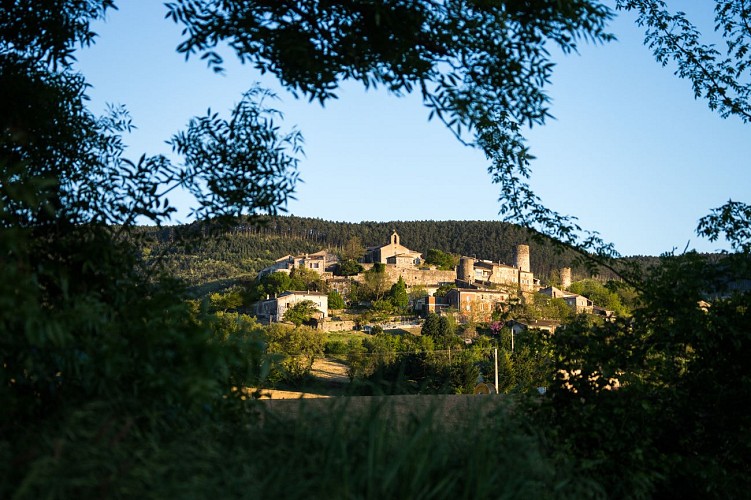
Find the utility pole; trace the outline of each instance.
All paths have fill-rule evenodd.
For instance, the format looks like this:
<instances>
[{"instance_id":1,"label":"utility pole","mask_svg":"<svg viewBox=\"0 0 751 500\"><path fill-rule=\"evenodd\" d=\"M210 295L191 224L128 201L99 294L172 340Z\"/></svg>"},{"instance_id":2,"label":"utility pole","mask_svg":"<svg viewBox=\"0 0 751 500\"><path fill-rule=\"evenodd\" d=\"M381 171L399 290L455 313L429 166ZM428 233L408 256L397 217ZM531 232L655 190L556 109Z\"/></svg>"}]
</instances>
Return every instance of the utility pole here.
<instances>
[{"instance_id":1,"label":"utility pole","mask_svg":"<svg viewBox=\"0 0 751 500\"><path fill-rule=\"evenodd\" d=\"M497 395L499 393L498 389L499 385L498 364L498 350L496 347L494 350L494 354L495 376L495 385Z\"/></svg>"}]
</instances>

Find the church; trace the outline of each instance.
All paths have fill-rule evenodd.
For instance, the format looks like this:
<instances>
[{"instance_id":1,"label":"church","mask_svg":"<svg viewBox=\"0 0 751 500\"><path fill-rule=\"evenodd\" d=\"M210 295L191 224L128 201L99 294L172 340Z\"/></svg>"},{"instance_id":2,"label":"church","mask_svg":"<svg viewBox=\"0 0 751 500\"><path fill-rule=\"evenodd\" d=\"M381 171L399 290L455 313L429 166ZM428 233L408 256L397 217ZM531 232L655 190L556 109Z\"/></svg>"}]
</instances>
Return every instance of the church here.
<instances>
[{"instance_id":1,"label":"church","mask_svg":"<svg viewBox=\"0 0 751 500\"><path fill-rule=\"evenodd\" d=\"M420 265L422 261L422 254L414 251L400 244L400 238L395 229L391 235L389 244L381 246L368 248L364 260L369 263L376 263L391 264L397 267L414 267Z\"/></svg>"}]
</instances>

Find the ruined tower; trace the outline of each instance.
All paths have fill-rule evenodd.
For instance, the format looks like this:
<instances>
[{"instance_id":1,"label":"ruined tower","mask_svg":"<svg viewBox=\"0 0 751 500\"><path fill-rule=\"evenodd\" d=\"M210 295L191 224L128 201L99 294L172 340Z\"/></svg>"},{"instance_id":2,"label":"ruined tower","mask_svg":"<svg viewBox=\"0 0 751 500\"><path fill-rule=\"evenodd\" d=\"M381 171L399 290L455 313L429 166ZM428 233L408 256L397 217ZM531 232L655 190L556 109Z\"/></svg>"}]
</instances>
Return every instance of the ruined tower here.
<instances>
[{"instance_id":1,"label":"ruined tower","mask_svg":"<svg viewBox=\"0 0 751 500\"><path fill-rule=\"evenodd\" d=\"M474 259L467 257L461 257L457 271L457 279L469 283L471 283L474 277Z\"/></svg>"},{"instance_id":2,"label":"ruined tower","mask_svg":"<svg viewBox=\"0 0 751 500\"><path fill-rule=\"evenodd\" d=\"M517 245L515 251L515 265L520 271L525 272L530 272L530 250L528 245Z\"/></svg>"},{"instance_id":3,"label":"ruined tower","mask_svg":"<svg viewBox=\"0 0 751 500\"><path fill-rule=\"evenodd\" d=\"M570 267L565 267L560 269L561 287L563 290L567 290L571 286L572 280L572 271Z\"/></svg>"}]
</instances>

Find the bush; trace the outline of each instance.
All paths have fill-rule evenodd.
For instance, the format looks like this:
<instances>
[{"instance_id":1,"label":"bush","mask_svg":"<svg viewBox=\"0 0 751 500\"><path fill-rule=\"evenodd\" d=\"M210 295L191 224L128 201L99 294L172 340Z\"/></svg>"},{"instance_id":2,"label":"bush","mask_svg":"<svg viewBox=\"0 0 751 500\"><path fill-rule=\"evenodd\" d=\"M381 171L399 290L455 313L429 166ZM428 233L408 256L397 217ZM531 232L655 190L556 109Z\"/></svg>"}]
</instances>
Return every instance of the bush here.
<instances>
[{"instance_id":1,"label":"bush","mask_svg":"<svg viewBox=\"0 0 751 500\"><path fill-rule=\"evenodd\" d=\"M345 341L336 339L332 340L327 340L324 349L324 353L328 356L341 356L346 354L348 345Z\"/></svg>"},{"instance_id":2,"label":"bush","mask_svg":"<svg viewBox=\"0 0 751 500\"><path fill-rule=\"evenodd\" d=\"M323 357L325 341L323 333L304 326L295 327L279 324L272 324L265 328L264 335L267 342L267 353L277 355L277 362L273 365L270 377L271 381L283 381L293 383L299 383L310 375L313 363L318 358Z\"/></svg>"}]
</instances>

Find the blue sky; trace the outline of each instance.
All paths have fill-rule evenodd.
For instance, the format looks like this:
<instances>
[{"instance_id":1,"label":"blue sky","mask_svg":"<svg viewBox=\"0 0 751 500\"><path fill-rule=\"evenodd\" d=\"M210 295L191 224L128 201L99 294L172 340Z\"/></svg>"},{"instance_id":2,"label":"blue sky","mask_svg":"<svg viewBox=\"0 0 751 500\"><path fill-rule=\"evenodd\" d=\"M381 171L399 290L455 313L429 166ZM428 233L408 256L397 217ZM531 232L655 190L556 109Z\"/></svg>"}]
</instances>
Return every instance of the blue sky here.
<instances>
[{"instance_id":1,"label":"blue sky","mask_svg":"<svg viewBox=\"0 0 751 500\"><path fill-rule=\"evenodd\" d=\"M226 75L213 74L198 58L187 61L174 50L180 40L180 28L164 18L165 8L154 0L130 0L109 13L107 21L93 27L100 36L95 46L78 51L78 66L90 82L91 109L101 113L107 103L126 104L138 129L127 138L129 156L171 153L165 141L184 127L192 116L204 114L208 108L225 114L255 80L274 89L282 99L276 106L285 114L285 128L299 127L305 138L305 156L299 169L303 182L288 205L288 213L337 221L444 220L499 220L498 189L490 181L484 156L459 144L438 121L428 122L428 113L416 95L400 99L380 91L365 91L357 84L344 84L337 99L323 106L294 98L252 68L227 57ZM724 120L710 111L704 102L694 100L690 84L675 77L670 68L661 68L642 44L643 36L629 15L619 15L610 28L619 40L606 45L581 45L579 55L555 55L557 65L550 89L554 119L527 134L535 160L531 186L550 208L579 218L583 227L598 231L624 255L660 253L686 247L709 252L724 246L700 239L693 233L699 218L729 199L751 201L751 143L748 139L751 127L733 118ZM176 202L184 209L189 202L187 198ZM174 221L186 222L185 210Z\"/></svg>"}]
</instances>

